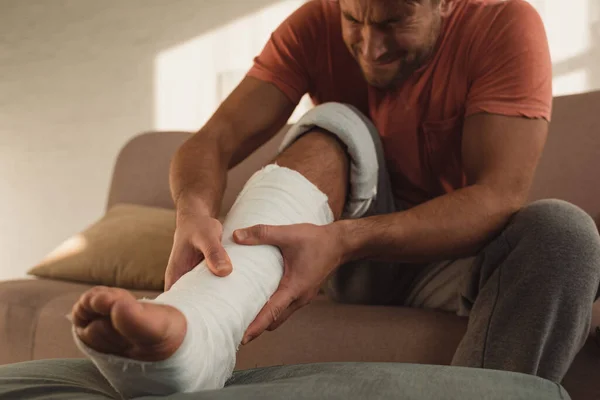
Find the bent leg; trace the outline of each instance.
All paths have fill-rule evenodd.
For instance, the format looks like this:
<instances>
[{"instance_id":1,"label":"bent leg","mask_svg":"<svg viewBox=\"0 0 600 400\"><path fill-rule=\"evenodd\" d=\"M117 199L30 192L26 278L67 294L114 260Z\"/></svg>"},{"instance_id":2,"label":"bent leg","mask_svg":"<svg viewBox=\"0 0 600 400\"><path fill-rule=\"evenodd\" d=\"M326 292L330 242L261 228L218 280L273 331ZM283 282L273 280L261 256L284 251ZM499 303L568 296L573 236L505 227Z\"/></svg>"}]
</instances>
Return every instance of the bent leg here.
<instances>
[{"instance_id":1,"label":"bent leg","mask_svg":"<svg viewBox=\"0 0 600 400\"><path fill-rule=\"evenodd\" d=\"M376 194L369 203L347 201L342 218L351 219L393 213L405 208L403 205L398 206L394 200L382 145L378 131L368 118L355 108L349 107L340 110L340 105L332 104L332 112L344 121L345 132L338 136L344 143L350 156L350 171L370 171L374 176L350 174L349 180L352 187L348 188L349 197L360 199L368 198L371 190ZM324 286L325 293L332 300L340 303L382 305L402 305L407 290L420 268L416 265L402 265L397 263L362 260L340 266L331 276ZM376 165L377 169L365 168L364 165ZM360 137L360 142L350 138Z\"/></svg>"},{"instance_id":2,"label":"bent leg","mask_svg":"<svg viewBox=\"0 0 600 400\"><path fill-rule=\"evenodd\" d=\"M343 144L333 135L321 129L314 129L304 134L278 156L274 162L278 165L298 172L314 185L327 196L330 208L336 220L341 216L346 200L349 183L349 160Z\"/></svg>"},{"instance_id":3,"label":"bent leg","mask_svg":"<svg viewBox=\"0 0 600 400\"><path fill-rule=\"evenodd\" d=\"M469 288L463 294L463 302L471 309L468 329L453 359L453 365L506 370L536 375L559 383L590 333L592 303L597 299L600 279L600 238L592 220L585 212L566 202L555 200L545 200L533 203L516 214L505 229L477 258Z\"/></svg>"},{"instance_id":4,"label":"bent leg","mask_svg":"<svg viewBox=\"0 0 600 400\"><path fill-rule=\"evenodd\" d=\"M226 278L214 277L202 263L179 280L169 291L162 294L154 301L147 301L144 307L170 307L178 310L187 320L185 336L180 347L168 358L149 361L128 358L93 350L78 340L78 345L94 362L111 383L127 398L147 394L167 394L221 388L231 373L235 364L235 354L245 330L276 289L283 273L283 262L279 250L272 246L240 246L233 242L232 235L234 230L258 224L277 225L308 223L319 225L328 224L341 215L346 202L348 187L349 164L344 145L335 137L320 129L312 129L306 131L279 155L273 164L256 173L244 187L224 222L223 245L233 263L234 272ZM353 199L351 194L350 201L356 204L365 199ZM139 340L133 336L126 340Z\"/></svg>"}]
</instances>

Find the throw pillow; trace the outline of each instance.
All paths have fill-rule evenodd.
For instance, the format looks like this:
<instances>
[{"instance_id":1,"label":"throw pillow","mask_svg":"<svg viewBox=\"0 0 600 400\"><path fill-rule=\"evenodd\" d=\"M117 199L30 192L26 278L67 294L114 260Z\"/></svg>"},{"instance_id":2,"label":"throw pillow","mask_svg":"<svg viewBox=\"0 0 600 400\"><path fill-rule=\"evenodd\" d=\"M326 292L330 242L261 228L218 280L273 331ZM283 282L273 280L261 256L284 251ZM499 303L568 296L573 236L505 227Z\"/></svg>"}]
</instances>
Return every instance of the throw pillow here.
<instances>
[{"instance_id":1,"label":"throw pillow","mask_svg":"<svg viewBox=\"0 0 600 400\"><path fill-rule=\"evenodd\" d=\"M40 277L83 282L91 284L142 290L162 290L164 286L164 276L172 246L175 227L175 214L174 210L127 204L119 204L110 209L105 216L82 232L68 239L52 252L39 264L29 271L30 274Z\"/></svg>"}]
</instances>

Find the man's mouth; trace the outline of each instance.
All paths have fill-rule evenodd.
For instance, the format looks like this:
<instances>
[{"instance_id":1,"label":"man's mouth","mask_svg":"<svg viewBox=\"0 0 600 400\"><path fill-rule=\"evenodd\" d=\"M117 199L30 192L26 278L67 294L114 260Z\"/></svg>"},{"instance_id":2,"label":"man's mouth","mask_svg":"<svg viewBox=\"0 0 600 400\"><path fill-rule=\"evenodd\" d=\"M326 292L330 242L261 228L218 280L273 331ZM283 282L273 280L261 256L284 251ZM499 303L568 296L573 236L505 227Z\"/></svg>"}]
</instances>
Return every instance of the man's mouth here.
<instances>
[{"instance_id":1,"label":"man's mouth","mask_svg":"<svg viewBox=\"0 0 600 400\"><path fill-rule=\"evenodd\" d=\"M363 64L369 67L373 68L377 68L386 67L395 64L400 61L398 58L394 57L391 57L387 58L374 61L368 61L363 59Z\"/></svg>"}]
</instances>

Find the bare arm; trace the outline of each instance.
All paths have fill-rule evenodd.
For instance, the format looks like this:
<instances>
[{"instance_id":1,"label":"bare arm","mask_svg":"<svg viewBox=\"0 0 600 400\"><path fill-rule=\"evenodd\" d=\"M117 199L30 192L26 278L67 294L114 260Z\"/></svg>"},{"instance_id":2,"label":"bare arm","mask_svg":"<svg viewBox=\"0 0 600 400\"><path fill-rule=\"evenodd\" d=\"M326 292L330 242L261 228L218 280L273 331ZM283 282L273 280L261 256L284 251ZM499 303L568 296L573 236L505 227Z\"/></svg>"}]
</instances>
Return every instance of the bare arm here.
<instances>
[{"instance_id":1,"label":"bare arm","mask_svg":"<svg viewBox=\"0 0 600 400\"><path fill-rule=\"evenodd\" d=\"M273 85L247 76L225 101L202 129L181 146L172 160L170 174L171 192L178 212L191 211L195 213L202 213L213 217L217 216L225 187L228 169L242 161L274 135L285 123L293 111L295 105L278 89Z\"/></svg>"},{"instance_id":2,"label":"bare arm","mask_svg":"<svg viewBox=\"0 0 600 400\"><path fill-rule=\"evenodd\" d=\"M467 256L475 253L503 228L511 215L520 209L527 199L532 179L547 137L548 125L547 121L487 114L478 114L465 119L462 149L463 162L470 186L432 200L404 212L355 220L336 222L338 232L344 245L345 261L368 258L404 262L427 262Z\"/></svg>"}]
</instances>

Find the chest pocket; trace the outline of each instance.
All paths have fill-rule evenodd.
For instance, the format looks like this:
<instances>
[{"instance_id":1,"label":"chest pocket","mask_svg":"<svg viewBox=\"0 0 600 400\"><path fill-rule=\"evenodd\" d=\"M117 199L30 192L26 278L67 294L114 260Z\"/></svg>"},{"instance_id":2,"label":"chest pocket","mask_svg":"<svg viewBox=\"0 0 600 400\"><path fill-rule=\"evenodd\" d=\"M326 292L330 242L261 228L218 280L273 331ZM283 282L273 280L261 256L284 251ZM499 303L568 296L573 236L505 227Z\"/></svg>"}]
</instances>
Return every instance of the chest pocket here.
<instances>
[{"instance_id":1,"label":"chest pocket","mask_svg":"<svg viewBox=\"0 0 600 400\"><path fill-rule=\"evenodd\" d=\"M423 136L424 150L426 162L429 169L429 177L430 187L434 195L441 195L465 186L466 179L463 172L461 151L463 120L462 116L458 116L438 121L425 121L421 127L421 132Z\"/></svg>"}]
</instances>

